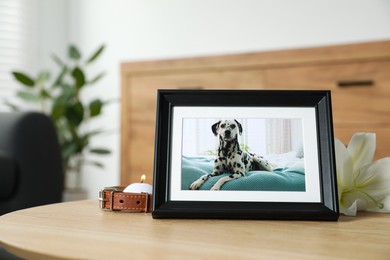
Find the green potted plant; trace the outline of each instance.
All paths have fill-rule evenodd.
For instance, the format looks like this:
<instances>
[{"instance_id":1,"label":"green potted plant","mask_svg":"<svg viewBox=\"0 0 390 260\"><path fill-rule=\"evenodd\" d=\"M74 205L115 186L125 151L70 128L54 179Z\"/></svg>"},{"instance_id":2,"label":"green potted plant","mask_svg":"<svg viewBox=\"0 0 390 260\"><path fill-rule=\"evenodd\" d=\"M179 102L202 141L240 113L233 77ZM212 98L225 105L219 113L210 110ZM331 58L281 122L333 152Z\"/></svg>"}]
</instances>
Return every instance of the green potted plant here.
<instances>
[{"instance_id":1,"label":"green potted plant","mask_svg":"<svg viewBox=\"0 0 390 260\"><path fill-rule=\"evenodd\" d=\"M62 150L62 155L66 189L81 190L81 173L83 165L90 164L100 167L104 167L101 163L88 158L88 153L102 155L111 153L108 149L97 147L91 147L90 140L105 131L98 129L90 130L87 126L90 121L101 115L103 107L109 102L97 98L91 101L84 101L81 97L81 92L93 85L103 77L105 73L101 72L93 77L88 77L84 70L100 56L106 46L101 46L86 59L82 59L82 55L76 46L70 45L68 51L68 62L65 62L56 55L52 55L52 58L59 67L59 72L52 78L50 71L41 71L35 78L25 73L17 71L12 72L14 78L24 87L16 93L22 100L36 104L42 112L50 116L56 126L60 145ZM73 183L66 179L72 171L75 176ZM15 110L20 110L16 105L6 101L6 104Z\"/></svg>"}]
</instances>

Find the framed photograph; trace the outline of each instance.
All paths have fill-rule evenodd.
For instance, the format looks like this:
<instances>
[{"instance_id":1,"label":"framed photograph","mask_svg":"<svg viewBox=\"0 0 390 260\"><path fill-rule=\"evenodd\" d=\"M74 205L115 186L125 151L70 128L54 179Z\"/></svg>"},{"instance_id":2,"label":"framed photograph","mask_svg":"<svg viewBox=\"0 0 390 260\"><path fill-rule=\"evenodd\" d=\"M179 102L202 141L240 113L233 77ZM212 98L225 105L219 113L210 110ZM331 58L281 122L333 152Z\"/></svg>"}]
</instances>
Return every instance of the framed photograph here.
<instances>
[{"instance_id":1,"label":"framed photograph","mask_svg":"<svg viewBox=\"0 0 390 260\"><path fill-rule=\"evenodd\" d=\"M226 90L159 90L157 110L153 202L152 218L224 218L259 219L324 220L335 221L339 217L334 151L333 132L330 91Z\"/></svg>"}]
</instances>

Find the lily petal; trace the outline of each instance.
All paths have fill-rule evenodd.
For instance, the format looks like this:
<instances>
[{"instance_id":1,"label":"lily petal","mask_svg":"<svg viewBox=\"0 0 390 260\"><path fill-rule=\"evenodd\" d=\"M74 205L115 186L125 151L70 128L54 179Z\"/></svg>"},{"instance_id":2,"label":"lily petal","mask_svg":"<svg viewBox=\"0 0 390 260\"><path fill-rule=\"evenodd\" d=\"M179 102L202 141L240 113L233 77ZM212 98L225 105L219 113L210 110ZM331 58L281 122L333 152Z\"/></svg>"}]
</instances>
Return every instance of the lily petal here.
<instances>
[{"instance_id":1,"label":"lily petal","mask_svg":"<svg viewBox=\"0 0 390 260\"><path fill-rule=\"evenodd\" d=\"M350 153L341 141L335 138L336 165L337 178L339 195L345 191L345 190L352 189L354 186L354 179L351 175L353 171L353 162Z\"/></svg>"},{"instance_id":2,"label":"lily petal","mask_svg":"<svg viewBox=\"0 0 390 260\"><path fill-rule=\"evenodd\" d=\"M352 216L356 216L357 211L364 210L379 208L375 202L371 197L370 195L364 192L357 190L349 192L342 194L340 201L340 212L346 215Z\"/></svg>"},{"instance_id":3,"label":"lily petal","mask_svg":"<svg viewBox=\"0 0 390 260\"><path fill-rule=\"evenodd\" d=\"M355 171L371 163L373 159L376 147L376 137L375 133L355 133L352 137L348 145L348 150L351 155L353 162L354 171Z\"/></svg>"},{"instance_id":4,"label":"lily petal","mask_svg":"<svg viewBox=\"0 0 390 260\"><path fill-rule=\"evenodd\" d=\"M370 191L370 194L377 196L381 194L381 193L386 194L390 192L390 157L386 157L376 161L367 167L363 168L359 175L356 179L356 186L358 189L362 189L366 191ZM374 195L372 192L378 193Z\"/></svg>"},{"instance_id":5,"label":"lily petal","mask_svg":"<svg viewBox=\"0 0 390 260\"><path fill-rule=\"evenodd\" d=\"M367 208L368 211L385 212L390 212L390 158L388 157L379 160L370 165L365 172L362 173L358 180L357 184L357 188L363 190L372 197L372 199L376 201L376 206L372 205Z\"/></svg>"},{"instance_id":6,"label":"lily petal","mask_svg":"<svg viewBox=\"0 0 390 260\"><path fill-rule=\"evenodd\" d=\"M358 133L353 135L347 149L339 140L335 139L336 163L337 177L338 183L340 212L346 215L355 216L358 210L363 210L381 212L390 212L390 158L387 157L372 163L375 151L376 136L372 133Z\"/></svg>"},{"instance_id":7,"label":"lily petal","mask_svg":"<svg viewBox=\"0 0 390 260\"><path fill-rule=\"evenodd\" d=\"M354 202L347 207L343 206L340 203L340 213L341 213L348 216L356 216L357 212L357 200L354 201Z\"/></svg>"}]
</instances>

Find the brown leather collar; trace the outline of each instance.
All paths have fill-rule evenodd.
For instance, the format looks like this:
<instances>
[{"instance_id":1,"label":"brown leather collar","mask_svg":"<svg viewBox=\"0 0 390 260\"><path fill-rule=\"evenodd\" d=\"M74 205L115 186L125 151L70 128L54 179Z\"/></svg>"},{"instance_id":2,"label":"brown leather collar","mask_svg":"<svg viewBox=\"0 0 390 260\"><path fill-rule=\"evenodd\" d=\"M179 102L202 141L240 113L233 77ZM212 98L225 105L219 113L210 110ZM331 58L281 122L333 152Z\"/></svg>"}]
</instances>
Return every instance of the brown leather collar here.
<instances>
[{"instance_id":1,"label":"brown leather collar","mask_svg":"<svg viewBox=\"0 0 390 260\"><path fill-rule=\"evenodd\" d=\"M109 211L114 211L137 212L152 212L152 194L144 193L128 193L123 192L124 187L115 186L113 187L107 187L103 189L99 192L99 205L101 209Z\"/></svg>"}]
</instances>

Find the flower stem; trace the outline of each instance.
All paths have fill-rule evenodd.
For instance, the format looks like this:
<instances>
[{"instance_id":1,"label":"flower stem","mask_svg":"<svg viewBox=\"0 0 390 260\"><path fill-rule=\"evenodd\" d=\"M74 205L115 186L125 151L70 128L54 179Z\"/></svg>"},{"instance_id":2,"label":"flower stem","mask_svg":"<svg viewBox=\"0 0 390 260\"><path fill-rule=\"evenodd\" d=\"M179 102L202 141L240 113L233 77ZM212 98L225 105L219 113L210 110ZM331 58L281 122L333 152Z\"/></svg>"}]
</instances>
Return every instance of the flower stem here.
<instances>
[{"instance_id":1,"label":"flower stem","mask_svg":"<svg viewBox=\"0 0 390 260\"><path fill-rule=\"evenodd\" d=\"M366 192L365 192L361 190L355 190L362 193L367 196L370 200L374 202L379 209L383 209L384 208L384 204L379 201Z\"/></svg>"}]
</instances>

